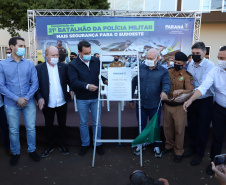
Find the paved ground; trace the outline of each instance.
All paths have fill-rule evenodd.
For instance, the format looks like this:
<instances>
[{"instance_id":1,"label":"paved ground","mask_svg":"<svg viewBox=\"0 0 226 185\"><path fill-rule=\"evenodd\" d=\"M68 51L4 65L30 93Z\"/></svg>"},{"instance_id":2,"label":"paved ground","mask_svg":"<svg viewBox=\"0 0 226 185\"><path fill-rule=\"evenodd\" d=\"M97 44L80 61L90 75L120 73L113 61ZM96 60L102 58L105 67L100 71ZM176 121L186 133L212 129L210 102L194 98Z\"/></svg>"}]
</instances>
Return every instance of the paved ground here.
<instances>
[{"instance_id":1,"label":"paved ground","mask_svg":"<svg viewBox=\"0 0 226 185\"><path fill-rule=\"evenodd\" d=\"M205 169L209 162L206 156L199 166L194 167L189 165L190 159L185 159L179 164L175 164L172 160L174 154L168 154L160 158L156 159L153 154L151 147L150 147L144 152L143 159L143 167L140 167L139 162L139 157L132 154L133 149L127 145L120 146L110 145L105 146L105 150L106 152L104 156L96 156L95 168L91 168L92 154L93 149L91 147L86 156L80 157L78 154L79 146L69 146L71 154L68 156L63 156L56 147L55 150L50 156L38 162L34 162L31 160L26 152L26 143L22 140L21 156L18 166L12 167L9 164L9 158L0 145L0 185L41 185L39 184L47 185L122 185L126 185L129 181L129 176L131 172L137 169L144 170L149 177L158 178L163 177L169 180L170 185L211 185L218 184L213 177L205 174ZM44 148L43 144L38 143L38 153L42 152ZM208 147L206 151L210 151Z\"/></svg>"}]
</instances>

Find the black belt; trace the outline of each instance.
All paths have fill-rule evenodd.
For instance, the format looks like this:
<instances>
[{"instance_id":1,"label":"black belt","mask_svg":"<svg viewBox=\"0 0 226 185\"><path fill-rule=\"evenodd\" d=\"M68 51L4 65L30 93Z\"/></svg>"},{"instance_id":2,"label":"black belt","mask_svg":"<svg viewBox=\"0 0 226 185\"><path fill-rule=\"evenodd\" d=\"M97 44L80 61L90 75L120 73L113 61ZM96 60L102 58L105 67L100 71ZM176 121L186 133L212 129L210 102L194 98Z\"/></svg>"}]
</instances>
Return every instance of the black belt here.
<instances>
[{"instance_id":1,"label":"black belt","mask_svg":"<svg viewBox=\"0 0 226 185\"><path fill-rule=\"evenodd\" d=\"M182 101L182 103L172 102L165 101L163 102L169 106L180 106L184 104Z\"/></svg>"},{"instance_id":2,"label":"black belt","mask_svg":"<svg viewBox=\"0 0 226 185\"><path fill-rule=\"evenodd\" d=\"M215 102L217 106L218 106L223 109L226 110L226 108L220 105L216 102Z\"/></svg>"}]
</instances>

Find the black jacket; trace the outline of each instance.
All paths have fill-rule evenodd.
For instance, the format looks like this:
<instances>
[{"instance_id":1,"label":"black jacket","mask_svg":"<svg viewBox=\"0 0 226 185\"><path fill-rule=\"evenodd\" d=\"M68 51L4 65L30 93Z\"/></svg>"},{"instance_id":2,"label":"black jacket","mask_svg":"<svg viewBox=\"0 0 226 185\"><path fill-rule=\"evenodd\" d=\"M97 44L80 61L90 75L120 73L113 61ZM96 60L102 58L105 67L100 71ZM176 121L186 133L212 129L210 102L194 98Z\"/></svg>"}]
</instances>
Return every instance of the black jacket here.
<instances>
[{"instance_id":1,"label":"black jacket","mask_svg":"<svg viewBox=\"0 0 226 185\"><path fill-rule=\"evenodd\" d=\"M45 106L48 106L49 100L49 77L48 73L47 64L46 62L43 63L36 66L39 83L39 87L35 95L35 97L37 101L41 98L44 98L45 102ZM67 91L67 85L69 85L68 71L68 67L66 64L58 62L57 67L58 65L58 71L60 79L60 82L64 96L66 102L70 101L70 95Z\"/></svg>"},{"instance_id":2,"label":"black jacket","mask_svg":"<svg viewBox=\"0 0 226 185\"><path fill-rule=\"evenodd\" d=\"M99 87L99 79L100 67L100 63L99 59L95 57L91 57L90 64L89 62L89 67L78 57L68 64L68 73L70 81L71 86L70 86L72 91L74 91L76 95L76 99L85 100L98 98L98 90L92 92L86 89L87 84L93 84ZM103 82L108 79L106 79L106 78L102 77Z\"/></svg>"}]
</instances>

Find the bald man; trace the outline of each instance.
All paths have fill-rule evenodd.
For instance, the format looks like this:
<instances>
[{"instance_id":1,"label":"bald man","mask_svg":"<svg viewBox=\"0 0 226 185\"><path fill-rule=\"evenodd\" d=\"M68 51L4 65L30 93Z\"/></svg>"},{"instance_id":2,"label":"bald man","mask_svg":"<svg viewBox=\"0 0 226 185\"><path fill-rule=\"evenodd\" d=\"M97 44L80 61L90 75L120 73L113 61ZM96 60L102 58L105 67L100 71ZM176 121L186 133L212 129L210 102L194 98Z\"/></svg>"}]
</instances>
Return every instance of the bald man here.
<instances>
[{"instance_id":1,"label":"bald man","mask_svg":"<svg viewBox=\"0 0 226 185\"><path fill-rule=\"evenodd\" d=\"M42 157L47 157L54 149L54 130L53 125L55 112L56 112L58 124L59 132L58 141L59 139L59 149L63 155L69 155L69 152L64 142L66 123L67 107L67 103L70 99L70 95L67 91L67 83L69 86L68 70L67 65L59 62L59 54L58 49L54 46L50 46L46 49L45 54L46 58L46 62L43 63L36 66L39 82L39 88L36 94L36 98L38 102L39 109L43 112L45 120L47 147L42 153ZM71 91L71 99L75 95Z\"/></svg>"},{"instance_id":2,"label":"bald man","mask_svg":"<svg viewBox=\"0 0 226 185\"><path fill-rule=\"evenodd\" d=\"M138 84L138 80L140 80L140 86L141 108L141 128L142 130L146 127L148 118L151 120L158 108L160 101L160 100L164 100L168 98L167 95L170 91L170 79L169 75L168 70L161 66L158 62L159 58L159 51L153 48L148 51L146 58L145 63L140 65L139 70L140 68L140 79L136 76L133 78L132 83L132 95L133 95ZM159 148L160 146L159 142L155 142L154 145L155 157L161 157L161 153ZM140 154L139 147L134 151L135 156ZM138 108L138 104L136 104L136 108L137 120L139 120ZM130 108L134 108L133 102L130 103ZM158 120L160 120L160 112L159 110L158 116Z\"/></svg>"}]
</instances>

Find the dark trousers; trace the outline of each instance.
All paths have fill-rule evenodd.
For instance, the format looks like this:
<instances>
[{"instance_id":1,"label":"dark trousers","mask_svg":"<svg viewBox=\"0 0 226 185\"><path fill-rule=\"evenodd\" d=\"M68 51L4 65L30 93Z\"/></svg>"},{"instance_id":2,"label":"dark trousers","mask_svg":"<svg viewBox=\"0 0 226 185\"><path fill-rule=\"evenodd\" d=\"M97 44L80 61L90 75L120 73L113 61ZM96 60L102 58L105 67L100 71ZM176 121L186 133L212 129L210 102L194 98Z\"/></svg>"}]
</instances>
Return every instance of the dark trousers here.
<instances>
[{"instance_id":1,"label":"dark trousers","mask_svg":"<svg viewBox=\"0 0 226 185\"><path fill-rule=\"evenodd\" d=\"M215 155L220 155L222 150L223 143L224 137L226 130L226 108L220 106L219 104L215 103L214 106L212 122L213 128L213 139L210 153L210 157L213 162Z\"/></svg>"},{"instance_id":2,"label":"dark trousers","mask_svg":"<svg viewBox=\"0 0 226 185\"><path fill-rule=\"evenodd\" d=\"M4 108L4 106L0 107L0 125L3 142L3 145L5 149L9 149L10 147L9 135L9 131L8 127L7 120Z\"/></svg>"},{"instance_id":3,"label":"dark trousers","mask_svg":"<svg viewBox=\"0 0 226 185\"><path fill-rule=\"evenodd\" d=\"M190 138L190 148L195 154L200 156L203 157L205 152L206 144L208 139L208 135L211 121L213 108L213 96L202 99L198 99L193 102L189 108L188 106L188 111L187 115L189 132Z\"/></svg>"},{"instance_id":4,"label":"dark trousers","mask_svg":"<svg viewBox=\"0 0 226 185\"><path fill-rule=\"evenodd\" d=\"M53 147L54 143L55 143L54 136L54 127L53 127L55 112L56 112L58 124L58 139L59 143L58 143L61 147L61 145L65 145L64 137L65 137L66 122L67 108L67 103L65 103L65 104L59 107L53 108L49 108L51 107L44 108L43 112L45 120L46 135L47 143L49 146Z\"/></svg>"},{"instance_id":5,"label":"dark trousers","mask_svg":"<svg viewBox=\"0 0 226 185\"><path fill-rule=\"evenodd\" d=\"M157 107L152 109L148 109L141 106L141 130L142 132L145 127L146 127L148 119L150 121L157 111L158 108ZM136 105L136 115L138 124L139 126L139 107L137 103ZM160 118L161 112L161 108L160 106L158 113L158 125L160 125ZM156 142L154 143L154 147L159 147L160 145L160 143ZM159 133L160 131L160 126L159 128Z\"/></svg>"}]
</instances>

